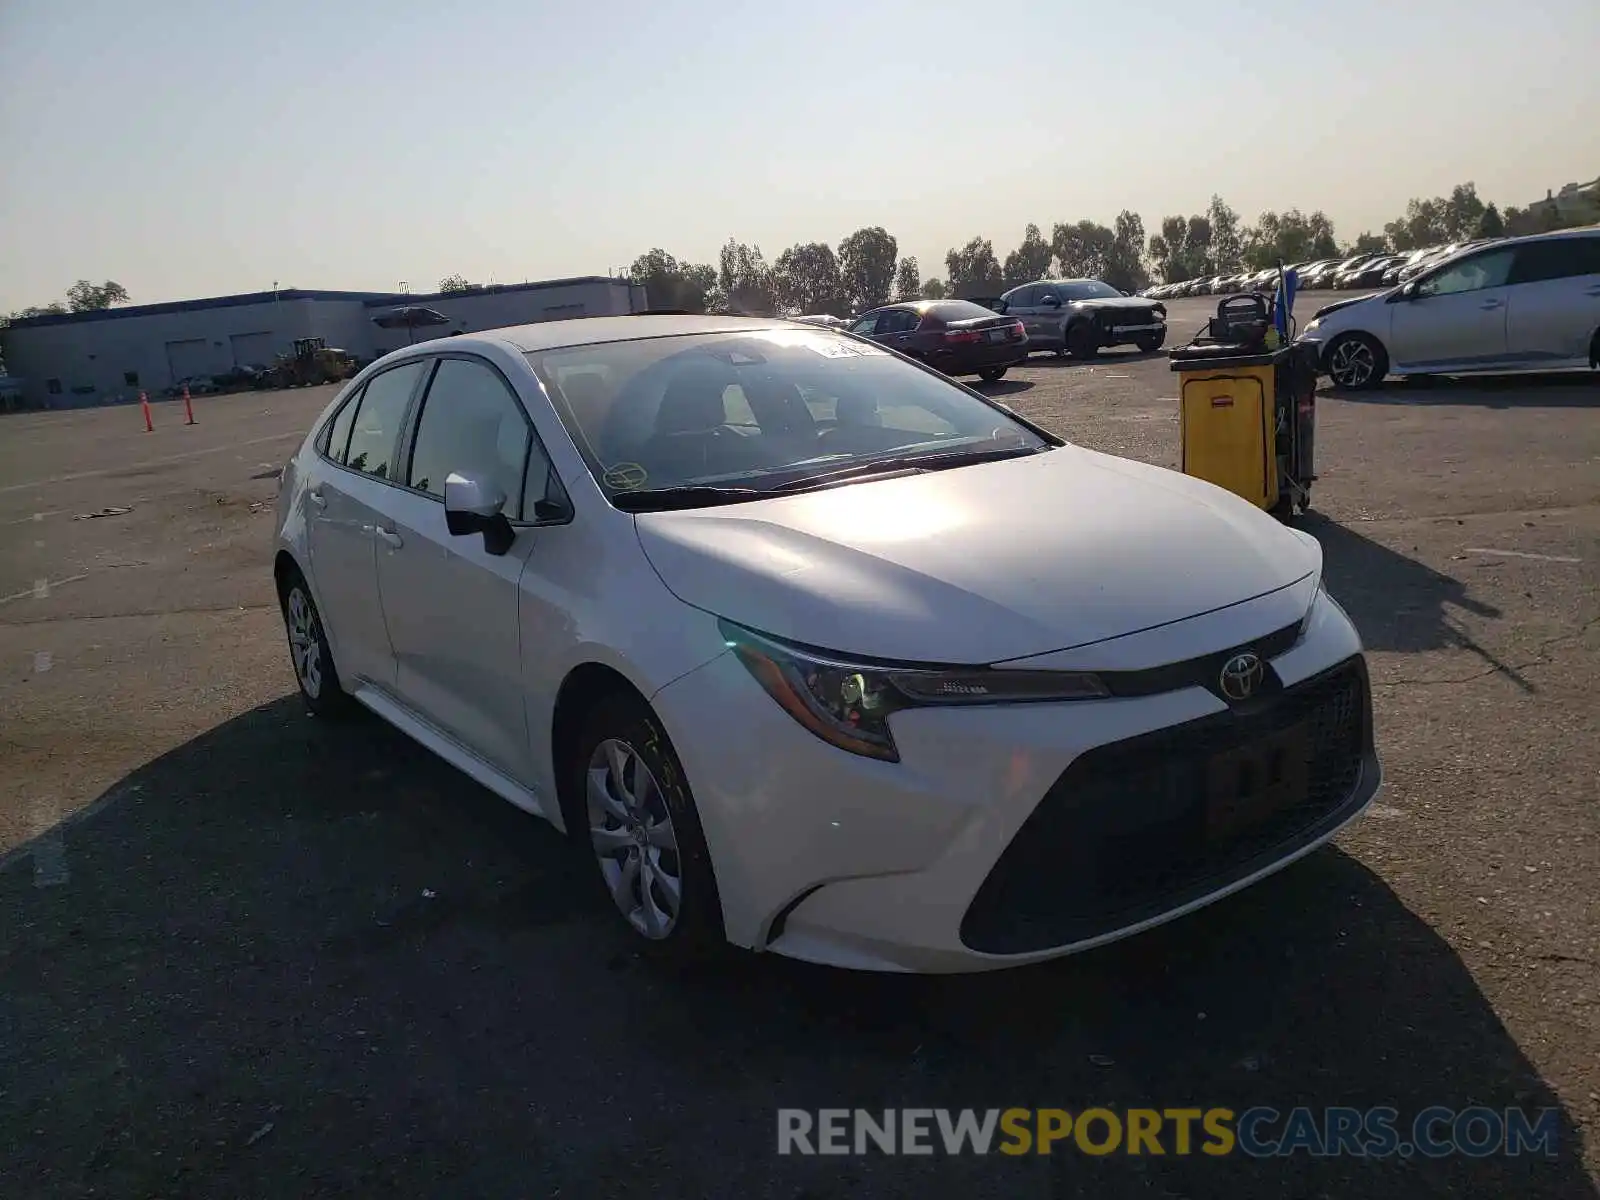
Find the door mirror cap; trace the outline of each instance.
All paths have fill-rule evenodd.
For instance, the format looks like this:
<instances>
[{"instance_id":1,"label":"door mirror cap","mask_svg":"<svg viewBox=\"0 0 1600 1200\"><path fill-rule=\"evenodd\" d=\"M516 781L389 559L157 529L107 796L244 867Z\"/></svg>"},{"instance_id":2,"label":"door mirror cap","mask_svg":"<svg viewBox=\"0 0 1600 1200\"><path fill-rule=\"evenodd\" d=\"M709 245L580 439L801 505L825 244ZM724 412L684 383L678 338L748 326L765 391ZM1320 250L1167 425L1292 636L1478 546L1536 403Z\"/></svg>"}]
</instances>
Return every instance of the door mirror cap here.
<instances>
[{"instance_id":1,"label":"door mirror cap","mask_svg":"<svg viewBox=\"0 0 1600 1200\"><path fill-rule=\"evenodd\" d=\"M500 489L488 484L474 476L453 472L446 477L444 499L447 514L459 514L487 519L501 513L506 503L505 493Z\"/></svg>"},{"instance_id":2,"label":"door mirror cap","mask_svg":"<svg viewBox=\"0 0 1600 1200\"><path fill-rule=\"evenodd\" d=\"M452 472L445 481L445 510L447 530L454 536L482 535L486 552L496 556L505 554L515 539L515 532L503 511L507 499L504 491L473 476Z\"/></svg>"}]
</instances>

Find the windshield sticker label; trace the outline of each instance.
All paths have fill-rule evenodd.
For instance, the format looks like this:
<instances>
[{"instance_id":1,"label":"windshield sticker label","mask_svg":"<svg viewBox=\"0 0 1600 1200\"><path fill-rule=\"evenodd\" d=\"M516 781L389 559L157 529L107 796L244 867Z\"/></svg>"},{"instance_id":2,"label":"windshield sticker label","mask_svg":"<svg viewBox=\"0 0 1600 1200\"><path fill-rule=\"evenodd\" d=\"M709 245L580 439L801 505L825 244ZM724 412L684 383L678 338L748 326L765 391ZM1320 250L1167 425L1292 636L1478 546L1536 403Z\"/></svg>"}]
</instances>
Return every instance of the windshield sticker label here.
<instances>
[{"instance_id":1,"label":"windshield sticker label","mask_svg":"<svg viewBox=\"0 0 1600 1200\"><path fill-rule=\"evenodd\" d=\"M876 355L885 356L889 353L878 346L812 330L791 328L766 330L756 336L772 345L787 348L805 348L824 358L843 359Z\"/></svg>"},{"instance_id":2,"label":"windshield sticker label","mask_svg":"<svg viewBox=\"0 0 1600 1200\"><path fill-rule=\"evenodd\" d=\"M635 463L620 463L607 468L603 474L602 481L606 486L618 491L630 491L642 488L647 481L647 473L643 467Z\"/></svg>"},{"instance_id":3,"label":"windshield sticker label","mask_svg":"<svg viewBox=\"0 0 1600 1200\"><path fill-rule=\"evenodd\" d=\"M805 342L806 347L826 358L847 358L874 355L886 355L886 351L878 347L839 340L819 340Z\"/></svg>"}]
</instances>

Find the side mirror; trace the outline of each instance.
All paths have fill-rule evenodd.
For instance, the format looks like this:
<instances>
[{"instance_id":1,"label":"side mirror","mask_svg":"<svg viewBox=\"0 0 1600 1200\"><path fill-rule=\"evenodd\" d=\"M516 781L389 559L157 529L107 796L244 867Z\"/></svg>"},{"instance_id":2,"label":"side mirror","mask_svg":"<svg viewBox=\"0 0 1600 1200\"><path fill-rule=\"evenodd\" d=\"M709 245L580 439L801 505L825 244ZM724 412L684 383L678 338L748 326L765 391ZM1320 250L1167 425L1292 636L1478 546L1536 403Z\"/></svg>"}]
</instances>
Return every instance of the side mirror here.
<instances>
[{"instance_id":1,"label":"side mirror","mask_svg":"<svg viewBox=\"0 0 1600 1200\"><path fill-rule=\"evenodd\" d=\"M1056 308L1061 306L1061 302L1058 296L1052 293L1047 293L1042 299L1042 304L1047 307Z\"/></svg>"},{"instance_id":2,"label":"side mirror","mask_svg":"<svg viewBox=\"0 0 1600 1200\"><path fill-rule=\"evenodd\" d=\"M485 552L498 556L507 553L515 539L515 532L503 511L507 499L503 490L488 484L475 477L452 472L445 481L445 510L447 529L454 536L482 534Z\"/></svg>"}]
</instances>

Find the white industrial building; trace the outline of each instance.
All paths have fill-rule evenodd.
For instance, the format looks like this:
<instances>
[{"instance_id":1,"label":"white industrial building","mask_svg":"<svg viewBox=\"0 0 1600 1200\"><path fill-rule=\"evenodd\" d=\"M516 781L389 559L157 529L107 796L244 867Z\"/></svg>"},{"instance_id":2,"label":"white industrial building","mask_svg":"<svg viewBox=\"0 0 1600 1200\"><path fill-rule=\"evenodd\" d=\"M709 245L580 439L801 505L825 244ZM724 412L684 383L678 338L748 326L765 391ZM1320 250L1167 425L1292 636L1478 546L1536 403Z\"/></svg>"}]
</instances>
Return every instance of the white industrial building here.
<instances>
[{"instance_id":1,"label":"white industrial building","mask_svg":"<svg viewBox=\"0 0 1600 1200\"><path fill-rule=\"evenodd\" d=\"M476 288L469 291L428 295L294 289L18 319L2 332L5 364L12 381L19 381L24 403L32 407L59 407L129 400L144 391L154 396L180 380L223 373L240 366L270 364L278 354L291 352L294 339L318 336L366 361L409 342L545 320L632 313L648 307L644 288L624 280L596 276ZM449 318L450 324L407 329L380 329L372 318L401 305L424 307Z\"/></svg>"}]
</instances>

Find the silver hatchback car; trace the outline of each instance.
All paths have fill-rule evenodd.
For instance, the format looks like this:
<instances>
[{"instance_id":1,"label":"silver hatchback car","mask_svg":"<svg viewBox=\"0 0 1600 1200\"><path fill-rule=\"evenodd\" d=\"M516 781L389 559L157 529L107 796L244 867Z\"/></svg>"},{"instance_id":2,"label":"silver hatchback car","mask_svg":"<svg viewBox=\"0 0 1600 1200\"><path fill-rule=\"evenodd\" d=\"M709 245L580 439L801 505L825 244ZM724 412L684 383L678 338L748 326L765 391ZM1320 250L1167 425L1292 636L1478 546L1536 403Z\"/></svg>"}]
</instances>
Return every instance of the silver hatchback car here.
<instances>
[{"instance_id":1,"label":"silver hatchback car","mask_svg":"<svg viewBox=\"0 0 1600 1200\"><path fill-rule=\"evenodd\" d=\"M1318 345L1322 369L1338 387L1354 390L1378 386L1386 376L1550 371L1600 367L1600 226L1484 244L1439 261L1397 288L1324 306L1306 325L1301 336Z\"/></svg>"}]
</instances>

